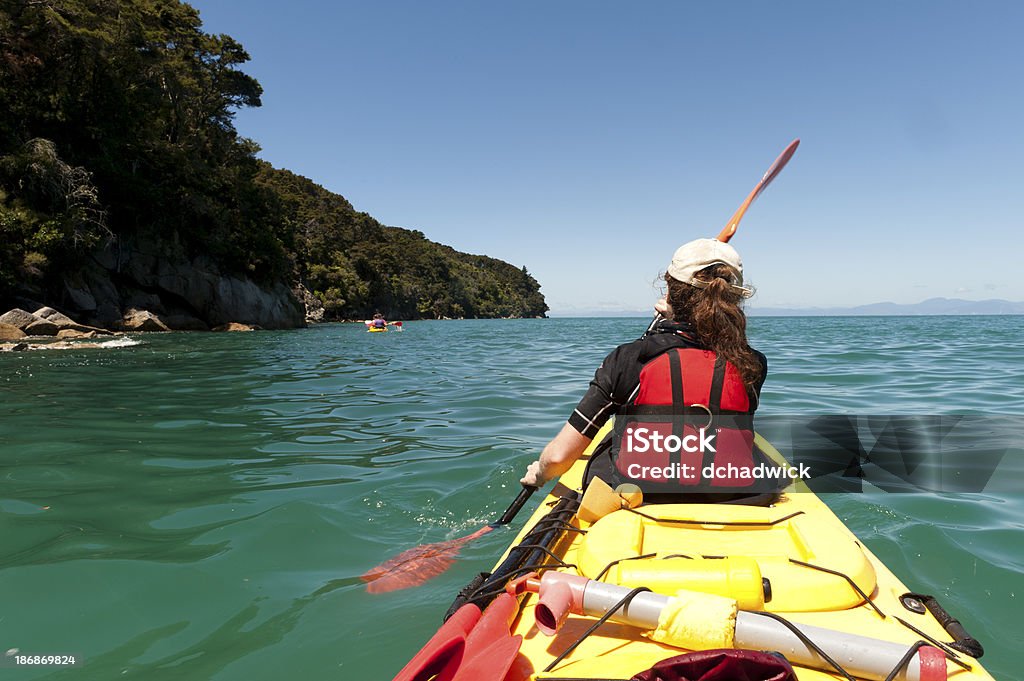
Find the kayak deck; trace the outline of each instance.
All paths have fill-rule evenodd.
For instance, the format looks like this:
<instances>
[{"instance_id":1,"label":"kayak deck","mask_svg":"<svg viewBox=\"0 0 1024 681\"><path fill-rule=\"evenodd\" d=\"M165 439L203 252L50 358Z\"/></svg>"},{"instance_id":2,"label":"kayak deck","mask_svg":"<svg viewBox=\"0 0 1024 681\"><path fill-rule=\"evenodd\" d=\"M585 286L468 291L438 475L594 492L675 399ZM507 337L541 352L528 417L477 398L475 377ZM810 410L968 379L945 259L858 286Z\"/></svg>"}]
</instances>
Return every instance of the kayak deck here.
<instances>
[{"instance_id":1,"label":"kayak deck","mask_svg":"<svg viewBox=\"0 0 1024 681\"><path fill-rule=\"evenodd\" d=\"M951 637L931 613L909 611L899 599L910 590L801 482L794 482L769 506L746 506L730 504L646 504L633 511L619 510L590 524L575 517L571 525L586 532L566 531L552 548L544 569L578 574L631 588L642 585L671 596L679 587L749 597L739 608L773 612L796 625L809 625L909 646L926 639L948 643ZM543 635L537 628L534 611L538 595L526 593L511 627L511 634L523 636L520 653L534 670L532 679L627 679L660 661L687 651L650 640L636 627L607 621L585 638L584 634L598 619L572 613L553 637ZM567 488L580 492L589 449L540 505L497 565L501 564L547 514ZM979 662L962 652L948 651L957 659L946 664L949 679L992 679ZM800 681L814 681L845 678L839 673L793 665ZM772 458L783 463L781 455L758 435L757 445ZM760 578L771 584L767 594L758 602ZM556 664L555 660L573 645L578 646ZM733 574L726 557L738 566ZM902 671L895 679L912 678Z\"/></svg>"}]
</instances>

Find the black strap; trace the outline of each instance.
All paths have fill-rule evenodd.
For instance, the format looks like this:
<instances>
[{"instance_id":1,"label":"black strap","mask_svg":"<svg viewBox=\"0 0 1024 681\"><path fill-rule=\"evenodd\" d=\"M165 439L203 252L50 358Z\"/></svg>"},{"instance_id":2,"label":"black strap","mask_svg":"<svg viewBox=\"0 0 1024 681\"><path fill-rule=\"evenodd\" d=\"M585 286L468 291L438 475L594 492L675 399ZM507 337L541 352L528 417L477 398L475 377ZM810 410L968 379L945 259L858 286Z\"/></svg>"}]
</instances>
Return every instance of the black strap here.
<instances>
[{"instance_id":1,"label":"black strap","mask_svg":"<svg viewBox=\"0 0 1024 681\"><path fill-rule=\"evenodd\" d=\"M708 402L707 406L712 414L721 414L721 404L724 385L726 366L726 360L720 355L716 355L713 371ZM701 471L714 464L716 453L709 449L703 453ZM714 420L710 428L714 428Z\"/></svg>"},{"instance_id":2,"label":"black strap","mask_svg":"<svg viewBox=\"0 0 1024 681\"><path fill-rule=\"evenodd\" d=\"M669 358L672 398L672 404L677 407L681 407L685 406L683 387L683 380L681 362L679 354L680 349L673 349L668 353Z\"/></svg>"},{"instance_id":3,"label":"black strap","mask_svg":"<svg viewBox=\"0 0 1024 681\"><path fill-rule=\"evenodd\" d=\"M679 349L669 350L669 363L672 398L673 405L677 408L685 406L683 387L683 376ZM683 419L674 418L672 432L681 439L685 434L685 424ZM671 464L676 465L682 464L682 452L678 450L671 454Z\"/></svg>"},{"instance_id":4,"label":"black strap","mask_svg":"<svg viewBox=\"0 0 1024 681\"><path fill-rule=\"evenodd\" d=\"M720 355L716 355L711 383L708 407L714 413L720 413L722 408L722 396L726 372L727 361Z\"/></svg>"}]
</instances>

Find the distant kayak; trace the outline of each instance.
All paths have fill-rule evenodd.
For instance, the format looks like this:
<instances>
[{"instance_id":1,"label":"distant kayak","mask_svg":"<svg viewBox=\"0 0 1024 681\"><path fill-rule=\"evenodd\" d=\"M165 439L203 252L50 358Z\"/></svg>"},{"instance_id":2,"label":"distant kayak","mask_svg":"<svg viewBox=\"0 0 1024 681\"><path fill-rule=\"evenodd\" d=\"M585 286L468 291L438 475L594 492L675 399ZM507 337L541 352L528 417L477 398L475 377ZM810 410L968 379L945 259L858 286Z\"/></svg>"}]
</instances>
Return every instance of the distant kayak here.
<instances>
[{"instance_id":1,"label":"distant kayak","mask_svg":"<svg viewBox=\"0 0 1024 681\"><path fill-rule=\"evenodd\" d=\"M392 326L397 331L403 331L403 322L399 321L390 322L386 322L384 326L373 326L373 320L365 320L364 322L367 326L367 331L372 333L388 331L388 326Z\"/></svg>"}]
</instances>

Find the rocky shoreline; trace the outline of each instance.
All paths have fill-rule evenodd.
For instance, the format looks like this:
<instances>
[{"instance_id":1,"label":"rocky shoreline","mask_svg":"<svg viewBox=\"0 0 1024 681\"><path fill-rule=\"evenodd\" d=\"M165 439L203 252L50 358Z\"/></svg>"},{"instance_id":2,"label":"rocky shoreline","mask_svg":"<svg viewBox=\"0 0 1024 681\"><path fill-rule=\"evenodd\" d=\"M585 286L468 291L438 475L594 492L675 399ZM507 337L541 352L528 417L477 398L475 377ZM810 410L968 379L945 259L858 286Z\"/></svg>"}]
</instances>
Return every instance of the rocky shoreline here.
<instances>
[{"instance_id":1,"label":"rocky shoreline","mask_svg":"<svg viewBox=\"0 0 1024 681\"><path fill-rule=\"evenodd\" d=\"M0 351L21 349L25 338L35 338L28 347L57 347L53 341L75 341L75 347L83 347L83 342L122 333L183 331L241 331L300 328L323 319L323 308L318 299L299 285L293 289L283 284L260 284L246 276L223 271L210 257L187 257L171 244L151 239L120 239L92 253L85 263L44 286L25 283L3 302L12 307L0 317Z\"/></svg>"},{"instance_id":2,"label":"rocky shoreline","mask_svg":"<svg viewBox=\"0 0 1024 681\"><path fill-rule=\"evenodd\" d=\"M21 351L35 349L65 349L101 346L102 342L82 343L81 340L108 341L119 335L144 332L165 332L184 329L172 329L157 315L149 311L130 308L117 324L114 330L80 323L52 307L44 306L32 313L20 308L12 309L0 316L0 352ZM234 322L229 322L210 329L203 324L203 330L236 332L259 330L259 326Z\"/></svg>"}]
</instances>

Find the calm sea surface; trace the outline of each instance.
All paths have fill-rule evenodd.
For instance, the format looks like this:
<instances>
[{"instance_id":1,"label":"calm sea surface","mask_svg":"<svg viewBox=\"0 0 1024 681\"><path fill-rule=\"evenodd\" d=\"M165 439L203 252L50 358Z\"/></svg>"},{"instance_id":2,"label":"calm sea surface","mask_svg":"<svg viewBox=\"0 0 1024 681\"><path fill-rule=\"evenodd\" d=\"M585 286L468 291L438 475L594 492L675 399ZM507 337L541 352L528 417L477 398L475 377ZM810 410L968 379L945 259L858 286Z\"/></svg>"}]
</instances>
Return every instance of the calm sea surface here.
<instances>
[{"instance_id":1,"label":"calm sea surface","mask_svg":"<svg viewBox=\"0 0 1024 681\"><path fill-rule=\"evenodd\" d=\"M403 333L367 334L361 325L326 325L306 330L241 334L149 334L119 347L4 353L0 364L0 651L77 654L85 664L73 669L1 669L0 677L16 679L389 679L434 631L455 592L476 573L489 568L515 534L513 528L491 534L468 546L450 571L422 588L380 595L367 594L358 575L400 550L464 534L497 517L518 489L519 473L563 423L606 352L643 331L643 319L412 322ZM761 409L776 413L1024 413L1024 317L918 317L914 318L763 318L751 320L751 342L769 356L770 371ZM995 493L829 495L830 506L913 590L935 593L987 648L985 663L998 678L1018 679L1024 563L1024 490Z\"/></svg>"}]
</instances>

